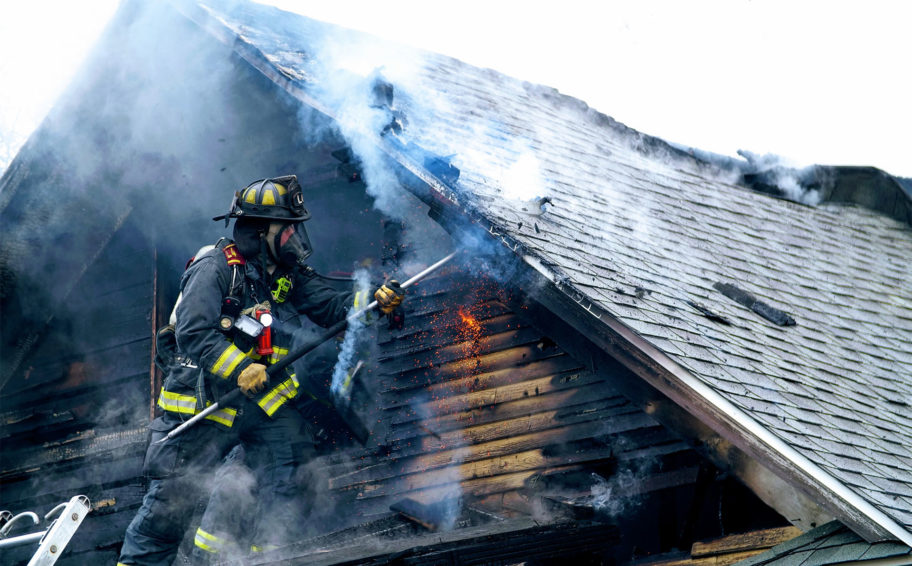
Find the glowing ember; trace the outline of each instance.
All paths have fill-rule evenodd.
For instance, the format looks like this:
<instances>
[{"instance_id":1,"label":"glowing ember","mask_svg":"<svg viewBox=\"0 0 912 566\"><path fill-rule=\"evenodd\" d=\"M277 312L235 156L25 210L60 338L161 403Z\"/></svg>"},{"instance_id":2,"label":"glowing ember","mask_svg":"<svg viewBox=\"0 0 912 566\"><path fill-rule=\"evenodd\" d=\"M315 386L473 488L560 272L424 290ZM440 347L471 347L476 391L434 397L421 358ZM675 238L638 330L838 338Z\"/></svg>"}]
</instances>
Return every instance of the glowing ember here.
<instances>
[{"instance_id":1,"label":"glowing ember","mask_svg":"<svg viewBox=\"0 0 912 566\"><path fill-rule=\"evenodd\" d=\"M482 361L479 358L481 347L481 339L484 335L484 330L481 323L478 320L466 307L460 307L457 313L458 317L456 320L456 332L462 344L463 359L459 363L467 373L467 375L473 374Z\"/></svg>"},{"instance_id":2,"label":"glowing ember","mask_svg":"<svg viewBox=\"0 0 912 566\"><path fill-rule=\"evenodd\" d=\"M461 319L467 328L466 334L474 335L476 337L481 334L482 329L481 325L477 319L470 313L466 311L464 307L460 307L458 313Z\"/></svg>"}]
</instances>

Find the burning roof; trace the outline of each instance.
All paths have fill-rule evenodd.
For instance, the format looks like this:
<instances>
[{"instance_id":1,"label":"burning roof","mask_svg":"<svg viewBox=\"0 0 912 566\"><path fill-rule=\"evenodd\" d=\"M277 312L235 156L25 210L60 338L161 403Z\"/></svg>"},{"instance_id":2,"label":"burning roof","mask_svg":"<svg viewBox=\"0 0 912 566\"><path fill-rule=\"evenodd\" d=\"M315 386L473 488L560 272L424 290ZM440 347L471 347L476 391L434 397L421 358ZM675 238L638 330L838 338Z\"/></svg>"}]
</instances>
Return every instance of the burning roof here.
<instances>
[{"instance_id":1,"label":"burning roof","mask_svg":"<svg viewBox=\"0 0 912 566\"><path fill-rule=\"evenodd\" d=\"M447 58L378 43L361 35L254 4L215 0L150 3L194 43L167 50L125 25L121 44L137 62L151 49L167 64L185 58L196 63L194 79L209 72L245 84L240 93L210 88L206 82L160 80L132 108L142 119L123 127L120 100L128 98L120 89L141 73L104 65L100 83L122 96L97 107L95 96L86 104L101 117L87 128L93 165L103 153L108 159L95 170L72 169L67 151L74 146L41 140L55 149L14 164L3 178L4 271L21 266L65 284L51 288L54 307L77 295L82 314L72 334L100 340L86 330L100 313L93 308L114 294L125 294L144 303L129 313L130 334L112 324L95 355L107 381L142 397L156 385L149 382L149 299L112 274L125 256L157 266L161 241L149 219L168 199L183 204L160 232L169 232L197 212L186 195L196 195L200 211L224 208L210 182L222 189L261 174L257 167L308 170L314 192L322 181L336 179L323 196L326 215L334 223L333 210L351 210L354 224L376 220L341 185L364 181L376 207L395 219L404 206L403 185L430 207L432 216L468 252L463 267L496 278L496 284L459 280L473 290L458 299L430 283L414 296L405 334L385 334L377 367L373 434L358 466L328 458L335 493L375 535L415 525L389 518L390 506L431 528L448 521L465 522L468 532L496 536L478 549L482 556L508 540L495 537L513 530L547 540L549 551L560 557L560 533L534 529L527 516L535 515L528 495L572 515L595 513L597 493L611 492L611 478L648 455L661 463L638 489L645 493L707 485L711 470L664 424L680 425L720 468L736 473L787 518L807 530L818 518L832 514L868 540L909 540L912 528L912 234L903 222L859 206L811 206L756 192L733 169L693 158L559 93ZM85 420L38 394L62 365L81 396L103 388L71 359L52 361L36 380L20 379L14 399L43 410L8 413L5 433L23 442L23 458L4 472L5 489L27 494L33 468L61 454L60 474L102 452L138 468L144 434L140 420L115 412L98 421L122 425L112 435L85 433ZM60 263L28 261L21 230L57 241L35 224L66 226L60 239L71 243ZM103 500L113 488L129 494L105 507L122 525L138 499L135 474L91 462L111 475L97 488ZM35 449L27 437L50 419L65 420L53 454ZM234 100L230 115L246 129L235 131L221 121L215 95ZM485 499L523 516L516 524L485 515ZM221 54L193 33L220 40L240 60L222 68ZM605 523L580 529L581 541L616 539ZM452 501L456 483L471 502L456 517L439 504ZM162 106L179 114L172 129L152 124ZM157 294L157 272L135 283ZM121 18L128 23L143 3L126 3ZM116 535L92 544L116 553ZM206 126L177 135L192 116ZM586 493L567 493L553 488L575 483ZM412 238L445 244L435 231ZM320 144L322 161L300 148ZM29 352L32 333L23 333L21 351ZM103 361L115 351L126 367ZM509 301L499 293L520 290L523 296ZM668 510L653 500L652 519ZM445 553L455 534L431 551ZM37 312L46 326L51 308Z\"/></svg>"},{"instance_id":2,"label":"burning roof","mask_svg":"<svg viewBox=\"0 0 912 566\"><path fill-rule=\"evenodd\" d=\"M912 400L912 297L906 284L912 262L912 233L907 225L859 206L802 205L761 194L739 184L739 176L683 156L665 143L627 129L610 118L553 89L525 83L442 56L423 54L403 72L390 60L384 70L408 123L400 135L374 135L370 142L445 214L469 219L490 236L486 243L515 253L542 282L558 291L545 301L581 331L604 335L599 343L736 444L821 501L826 508L871 540L890 537L912 543L912 497L908 496L912 435L907 412ZM237 43L238 52L305 105L345 121L346 102L333 98L331 80L312 62L331 55L326 25L288 14L280 27L262 24L274 15L258 8L208 2L191 16ZM794 319L795 325L781 326L725 297L714 285L736 284L758 302ZM429 172L417 149L448 156L461 175L447 183ZM721 318L708 317L694 302ZM358 36L359 47L371 40Z\"/></svg>"}]
</instances>

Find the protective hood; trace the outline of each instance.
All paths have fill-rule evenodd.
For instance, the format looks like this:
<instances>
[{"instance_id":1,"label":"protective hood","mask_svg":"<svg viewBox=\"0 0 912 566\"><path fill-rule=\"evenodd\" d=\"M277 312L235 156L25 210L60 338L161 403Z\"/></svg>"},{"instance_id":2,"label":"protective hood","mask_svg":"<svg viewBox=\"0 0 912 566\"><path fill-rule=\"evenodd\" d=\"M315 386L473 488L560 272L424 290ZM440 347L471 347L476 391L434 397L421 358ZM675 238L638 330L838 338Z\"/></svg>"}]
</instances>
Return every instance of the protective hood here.
<instances>
[{"instance_id":1,"label":"protective hood","mask_svg":"<svg viewBox=\"0 0 912 566\"><path fill-rule=\"evenodd\" d=\"M236 221L234 226L233 235L233 239L241 255L249 260L258 258L261 250L261 238L265 236L269 228L270 220L250 218L243 218Z\"/></svg>"}]
</instances>

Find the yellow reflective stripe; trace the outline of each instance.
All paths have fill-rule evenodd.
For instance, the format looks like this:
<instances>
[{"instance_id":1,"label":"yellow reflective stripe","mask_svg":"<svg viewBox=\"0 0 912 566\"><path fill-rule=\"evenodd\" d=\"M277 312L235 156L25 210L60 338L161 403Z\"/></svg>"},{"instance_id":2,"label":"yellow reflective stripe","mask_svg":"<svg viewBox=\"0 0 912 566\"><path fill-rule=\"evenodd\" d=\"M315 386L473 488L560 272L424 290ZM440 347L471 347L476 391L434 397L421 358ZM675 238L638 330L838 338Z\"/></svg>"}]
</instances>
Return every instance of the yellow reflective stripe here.
<instances>
[{"instance_id":1,"label":"yellow reflective stripe","mask_svg":"<svg viewBox=\"0 0 912 566\"><path fill-rule=\"evenodd\" d=\"M275 364L283 358L288 354L289 350L288 348L284 348L273 346L273 353L270 357L270 363Z\"/></svg>"},{"instance_id":2,"label":"yellow reflective stripe","mask_svg":"<svg viewBox=\"0 0 912 566\"><path fill-rule=\"evenodd\" d=\"M225 408L223 409L219 409L208 415L205 418L226 426L231 427L237 415L237 410L232 408Z\"/></svg>"},{"instance_id":3,"label":"yellow reflective stripe","mask_svg":"<svg viewBox=\"0 0 912 566\"><path fill-rule=\"evenodd\" d=\"M181 414L195 415L201 411L197 409L197 401L194 396L184 395L172 392L166 390L162 390L158 400L158 406L164 410ZM231 427L237 415L237 410L233 408L228 407L219 409L208 415L205 418L226 426ZM211 402L207 402L207 406L211 405Z\"/></svg>"},{"instance_id":4,"label":"yellow reflective stripe","mask_svg":"<svg viewBox=\"0 0 912 566\"><path fill-rule=\"evenodd\" d=\"M271 417L288 399L294 398L297 394L297 383L296 378L292 377L282 383L274 388L262 398L258 401L258 405Z\"/></svg>"},{"instance_id":5,"label":"yellow reflective stripe","mask_svg":"<svg viewBox=\"0 0 912 566\"><path fill-rule=\"evenodd\" d=\"M365 307L370 304L369 300L370 296L367 291L355 292L352 309L355 311ZM373 321L372 311L363 312L361 319L365 324L369 324Z\"/></svg>"},{"instance_id":6,"label":"yellow reflective stripe","mask_svg":"<svg viewBox=\"0 0 912 566\"><path fill-rule=\"evenodd\" d=\"M213 535L204 530L200 527L197 528L196 535L197 537L201 537L206 540L217 543L224 542L220 538Z\"/></svg>"},{"instance_id":7,"label":"yellow reflective stripe","mask_svg":"<svg viewBox=\"0 0 912 566\"><path fill-rule=\"evenodd\" d=\"M280 548L275 545L266 545L262 546L253 544L250 547L251 552L263 552Z\"/></svg>"},{"instance_id":8,"label":"yellow reflective stripe","mask_svg":"<svg viewBox=\"0 0 912 566\"><path fill-rule=\"evenodd\" d=\"M184 414L188 414L192 415L197 413L197 402L194 396L183 395L171 392L163 389L158 400L158 406L164 410Z\"/></svg>"},{"instance_id":9,"label":"yellow reflective stripe","mask_svg":"<svg viewBox=\"0 0 912 566\"><path fill-rule=\"evenodd\" d=\"M220 551L225 542L224 540L209 533L200 528L198 528L195 535L194 541L194 545L210 553L216 553Z\"/></svg>"},{"instance_id":10,"label":"yellow reflective stripe","mask_svg":"<svg viewBox=\"0 0 912 566\"><path fill-rule=\"evenodd\" d=\"M270 416L279 408L273 406L279 394L280 385L269 392L256 403Z\"/></svg>"},{"instance_id":11,"label":"yellow reflective stripe","mask_svg":"<svg viewBox=\"0 0 912 566\"><path fill-rule=\"evenodd\" d=\"M230 343L213 365L210 372L223 378L227 379L238 365L246 358L245 354L238 348Z\"/></svg>"}]
</instances>

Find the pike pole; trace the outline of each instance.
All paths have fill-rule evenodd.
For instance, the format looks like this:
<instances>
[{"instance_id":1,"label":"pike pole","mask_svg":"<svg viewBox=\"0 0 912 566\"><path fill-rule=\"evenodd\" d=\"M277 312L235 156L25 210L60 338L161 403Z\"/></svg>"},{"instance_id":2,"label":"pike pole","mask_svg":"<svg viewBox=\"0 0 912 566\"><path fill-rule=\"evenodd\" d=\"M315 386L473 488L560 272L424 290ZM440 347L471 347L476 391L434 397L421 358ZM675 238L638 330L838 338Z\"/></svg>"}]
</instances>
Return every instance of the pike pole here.
<instances>
[{"instance_id":1,"label":"pike pole","mask_svg":"<svg viewBox=\"0 0 912 566\"><path fill-rule=\"evenodd\" d=\"M374 300L362 309L350 314L344 319L330 327L322 334L292 350L281 360L267 368L266 373L271 378L291 364L318 347L344 330L350 322L377 308L378 302ZM218 410L220 405L234 400L241 395L241 389L235 389L223 396L219 403L213 403L171 431L164 437L156 442L156 444L165 442L178 436L207 416ZM456 250L423 270L401 284L401 289L406 289L440 268L458 254Z\"/></svg>"}]
</instances>

